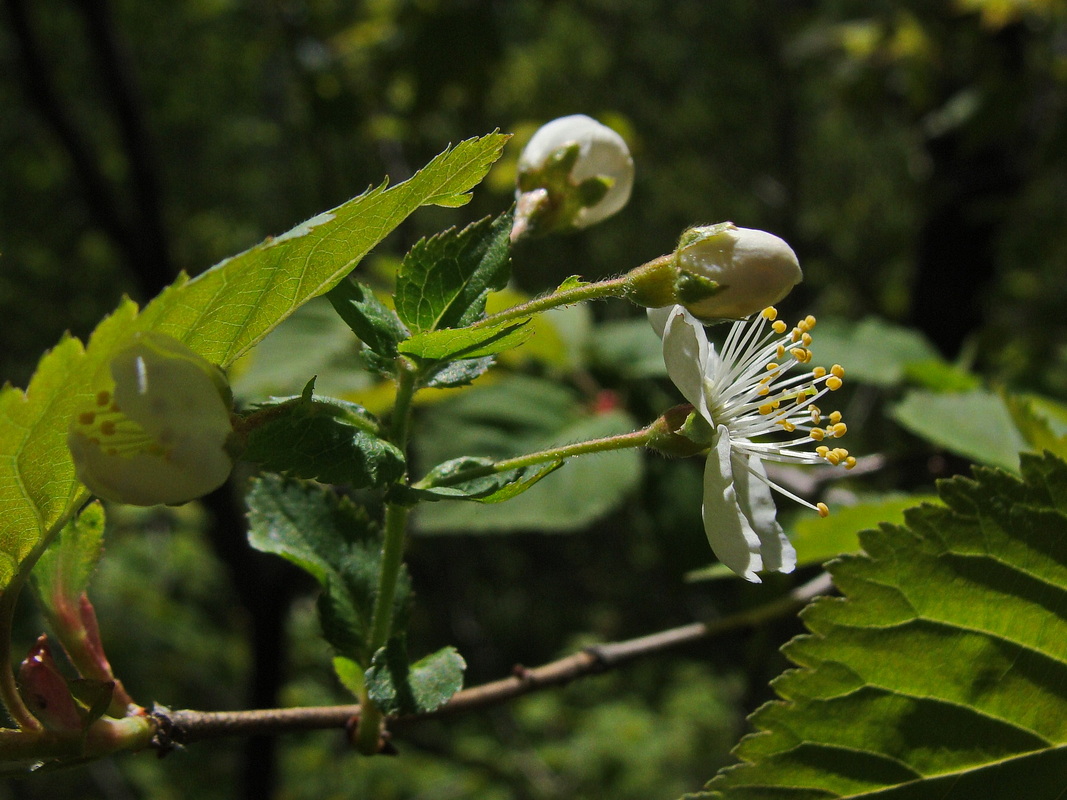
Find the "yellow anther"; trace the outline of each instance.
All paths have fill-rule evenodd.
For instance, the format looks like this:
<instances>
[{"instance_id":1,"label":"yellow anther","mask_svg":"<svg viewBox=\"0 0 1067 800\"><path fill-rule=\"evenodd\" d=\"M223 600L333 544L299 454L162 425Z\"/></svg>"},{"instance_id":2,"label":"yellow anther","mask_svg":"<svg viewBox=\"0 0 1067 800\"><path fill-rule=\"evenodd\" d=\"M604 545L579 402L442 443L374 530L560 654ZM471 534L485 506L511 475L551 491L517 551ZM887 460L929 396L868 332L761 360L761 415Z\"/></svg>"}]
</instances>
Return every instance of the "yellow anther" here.
<instances>
[{"instance_id":1,"label":"yellow anther","mask_svg":"<svg viewBox=\"0 0 1067 800\"><path fill-rule=\"evenodd\" d=\"M829 516L829 508L825 503L821 502L816 504L816 508L818 512L820 517L825 518Z\"/></svg>"},{"instance_id":2,"label":"yellow anther","mask_svg":"<svg viewBox=\"0 0 1067 800\"><path fill-rule=\"evenodd\" d=\"M756 392L760 396L765 396L770 393L770 387L766 385L761 385Z\"/></svg>"},{"instance_id":3,"label":"yellow anther","mask_svg":"<svg viewBox=\"0 0 1067 800\"><path fill-rule=\"evenodd\" d=\"M821 413L818 407L813 405L809 407L809 415L813 424L817 425L821 423Z\"/></svg>"},{"instance_id":4,"label":"yellow anther","mask_svg":"<svg viewBox=\"0 0 1067 800\"><path fill-rule=\"evenodd\" d=\"M829 446L821 445L817 447L816 446L815 451L818 456L824 459L830 451Z\"/></svg>"},{"instance_id":5,"label":"yellow anther","mask_svg":"<svg viewBox=\"0 0 1067 800\"><path fill-rule=\"evenodd\" d=\"M856 466L856 458L852 456L848 456L845 460L844 465L846 469L851 469Z\"/></svg>"},{"instance_id":6,"label":"yellow anther","mask_svg":"<svg viewBox=\"0 0 1067 800\"><path fill-rule=\"evenodd\" d=\"M840 364L834 364L830 369L831 374L839 378L844 378L845 374L844 369Z\"/></svg>"},{"instance_id":7,"label":"yellow anther","mask_svg":"<svg viewBox=\"0 0 1067 800\"><path fill-rule=\"evenodd\" d=\"M796 425L788 420L783 419L778 421L778 425L779 423L785 432L794 432L796 429Z\"/></svg>"},{"instance_id":8,"label":"yellow anther","mask_svg":"<svg viewBox=\"0 0 1067 800\"><path fill-rule=\"evenodd\" d=\"M774 321L776 318L778 313L775 307L770 306L762 310L761 314L763 318L769 321Z\"/></svg>"},{"instance_id":9,"label":"yellow anther","mask_svg":"<svg viewBox=\"0 0 1067 800\"><path fill-rule=\"evenodd\" d=\"M806 333L802 335L801 340L802 344L806 347L808 347L813 343L813 338L810 333Z\"/></svg>"},{"instance_id":10,"label":"yellow anther","mask_svg":"<svg viewBox=\"0 0 1067 800\"><path fill-rule=\"evenodd\" d=\"M836 466L840 463L841 457L836 450L827 453L823 456L831 465Z\"/></svg>"},{"instance_id":11,"label":"yellow anther","mask_svg":"<svg viewBox=\"0 0 1067 800\"><path fill-rule=\"evenodd\" d=\"M91 411L87 412L82 412L78 417L78 422L83 425L92 425L95 419L95 413Z\"/></svg>"},{"instance_id":12,"label":"yellow anther","mask_svg":"<svg viewBox=\"0 0 1067 800\"><path fill-rule=\"evenodd\" d=\"M97 405L103 407L108 405L111 400L111 396L109 392L104 390L98 392L95 399Z\"/></svg>"},{"instance_id":13,"label":"yellow anther","mask_svg":"<svg viewBox=\"0 0 1067 800\"><path fill-rule=\"evenodd\" d=\"M833 411L829 416L830 422L834 424L842 421L842 415L840 411Z\"/></svg>"},{"instance_id":14,"label":"yellow anther","mask_svg":"<svg viewBox=\"0 0 1067 800\"><path fill-rule=\"evenodd\" d=\"M772 325L772 329L778 334L783 334L788 327L785 322L780 320L776 320Z\"/></svg>"},{"instance_id":15,"label":"yellow anther","mask_svg":"<svg viewBox=\"0 0 1067 800\"><path fill-rule=\"evenodd\" d=\"M785 359L784 358L786 350L784 344L777 344L776 355L779 360Z\"/></svg>"},{"instance_id":16,"label":"yellow anther","mask_svg":"<svg viewBox=\"0 0 1067 800\"><path fill-rule=\"evenodd\" d=\"M821 367L816 367L812 370L812 374L815 379L819 379L823 377L827 374L827 370L823 367L819 366Z\"/></svg>"},{"instance_id":17,"label":"yellow anther","mask_svg":"<svg viewBox=\"0 0 1067 800\"><path fill-rule=\"evenodd\" d=\"M804 321L807 325L808 330L815 327L817 321L815 317L809 314Z\"/></svg>"},{"instance_id":18,"label":"yellow anther","mask_svg":"<svg viewBox=\"0 0 1067 800\"><path fill-rule=\"evenodd\" d=\"M839 422L832 425L831 429L835 438L840 438L844 436L847 432L847 428L846 424L842 422Z\"/></svg>"},{"instance_id":19,"label":"yellow anther","mask_svg":"<svg viewBox=\"0 0 1067 800\"><path fill-rule=\"evenodd\" d=\"M758 410L760 414L765 416L770 414L774 411L774 407L771 403L767 403L759 406Z\"/></svg>"},{"instance_id":20,"label":"yellow anther","mask_svg":"<svg viewBox=\"0 0 1067 800\"><path fill-rule=\"evenodd\" d=\"M114 420L105 420L100 426L100 432L106 436L111 436L115 434L116 430L116 424Z\"/></svg>"},{"instance_id":21,"label":"yellow anther","mask_svg":"<svg viewBox=\"0 0 1067 800\"><path fill-rule=\"evenodd\" d=\"M795 343L800 341L802 336L802 331L795 326L791 332L790 337L791 341Z\"/></svg>"},{"instance_id":22,"label":"yellow anther","mask_svg":"<svg viewBox=\"0 0 1067 800\"><path fill-rule=\"evenodd\" d=\"M792 348L789 353L800 363L806 363L810 358L810 352L803 348Z\"/></svg>"},{"instance_id":23,"label":"yellow anther","mask_svg":"<svg viewBox=\"0 0 1067 800\"><path fill-rule=\"evenodd\" d=\"M834 376L831 376L826 379L826 384L827 388L831 391L835 391L841 388L844 382L838 377Z\"/></svg>"},{"instance_id":24,"label":"yellow anther","mask_svg":"<svg viewBox=\"0 0 1067 800\"><path fill-rule=\"evenodd\" d=\"M777 362L769 362L764 368L768 371L779 370L780 366Z\"/></svg>"},{"instance_id":25,"label":"yellow anther","mask_svg":"<svg viewBox=\"0 0 1067 800\"><path fill-rule=\"evenodd\" d=\"M818 427L813 427L809 433L810 438L816 441L822 441L825 437L826 433L823 429Z\"/></svg>"}]
</instances>

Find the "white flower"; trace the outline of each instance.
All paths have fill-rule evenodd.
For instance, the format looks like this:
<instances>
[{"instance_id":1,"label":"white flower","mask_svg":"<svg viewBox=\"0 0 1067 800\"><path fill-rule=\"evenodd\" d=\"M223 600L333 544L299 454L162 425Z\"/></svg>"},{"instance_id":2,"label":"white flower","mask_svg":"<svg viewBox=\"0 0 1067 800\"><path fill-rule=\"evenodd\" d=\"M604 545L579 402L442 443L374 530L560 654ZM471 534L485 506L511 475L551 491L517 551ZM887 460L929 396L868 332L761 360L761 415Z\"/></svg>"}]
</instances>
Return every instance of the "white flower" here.
<instances>
[{"instance_id":1,"label":"white flower","mask_svg":"<svg viewBox=\"0 0 1067 800\"><path fill-rule=\"evenodd\" d=\"M799 464L826 462L852 467L856 461L842 448L832 448L819 442L843 436L847 429L836 411L824 417L814 401L842 385L843 369L836 364L830 371L820 367L792 376L786 374L792 367L810 363L811 330L816 322L811 315L790 330L772 308L732 325L720 353L708 340L703 325L681 306L648 310L649 320L662 338L664 357L669 376L707 427L711 449L705 469L702 514L708 541L721 562L748 580L759 583L759 570L792 572L797 556L777 521L772 488L826 515L826 506L805 501L769 480L761 462L768 460ZM814 450L802 449L815 443ZM779 434L769 442L766 436Z\"/></svg>"},{"instance_id":2,"label":"white flower","mask_svg":"<svg viewBox=\"0 0 1067 800\"><path fill-rule=\"evenodd\" d=\"M98 497L134 505L179 504L213 491L227 479L234 462L226 448L232 429L230 392L221 371L174 338L155 333L138 333L131 345L114 356L109 367L114 381L113 391L101 390L95 395L93 408L83 410L73 422L67 438L79 479Z\"/></svg>"},{"instance_id":3,"label":"white flower","mask_svg":"<svg viewBox=\"0 0 1067 800\"><path fill-rule=\"evenodd\" d=\"M681 238L675 256L682 278L693 277L713 282L718 288L706 297L696 297L692 301L680 300L696 318L706 321L745 318L781 300L802 280L802 272L796 254L784 240L770 233L760 230L736 227L731 222L688 229Z\"/></svg>"},{"instance_id":4,"label":"white flower","mask_svg":"<svg viewBox=\"0 0 1067 800\"><path fill-rule=\"evenodd\" d=\"M634 164L626 143L618 133L585 115L572 115L553 120L538 129L522 151L518 164L517 208L514 238L528 231L545 232L552 230L580 229L597 223L616 213L628 202L633 185Z\"/></svg>"}]
</instances>

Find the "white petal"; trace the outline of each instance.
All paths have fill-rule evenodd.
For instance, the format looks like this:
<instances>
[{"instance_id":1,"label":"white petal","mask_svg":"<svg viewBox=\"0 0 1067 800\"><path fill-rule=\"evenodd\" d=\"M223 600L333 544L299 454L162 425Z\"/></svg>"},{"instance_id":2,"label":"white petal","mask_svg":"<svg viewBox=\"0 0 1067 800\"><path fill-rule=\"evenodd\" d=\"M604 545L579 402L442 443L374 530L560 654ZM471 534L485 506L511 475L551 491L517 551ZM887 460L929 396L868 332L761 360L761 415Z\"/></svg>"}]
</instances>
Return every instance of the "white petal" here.
<instances>
[{"instance_id":1,"label":"white petal","mask_svg":"<svg viewBox=\"0 0 1067 800\"><path fill-rule=\"evenodd\" d=\"M738 503L742 514L748 521L760 540L763 569L769 571L792 572L796 564L796 553L776 519L776 509L769 485L756 475L767 478L762 463L758 458L735 452L732 456L734 480Z\"/></svg>"},{"instance_id":2,"label":"white petal","mask_svg":"<svg viewBox=\"0 0 1067 800\"><path fill-rule=\"evenodd\" d=\"M716 444L709 454L704 473L704 493L702 511L705 531L713 551L723 564L749 581L759 583L760 579L757 574L763 567L760 539L743 513L739 504L734 478L729 430L724 426L719 426Z\"/></svg>"},{"instance_id":3,"label":"white petal","mask_svg":"<svg viewBox=\"0 0 1067 800\"><path fill-rule=\"evenodd\" d=\"M669 377L685 398L708 422L713 424L705 397L705 375L711 350L704 328L680 306L673 306L665 324L663 339L663 355Z\"/></svg>"}]
</instances>

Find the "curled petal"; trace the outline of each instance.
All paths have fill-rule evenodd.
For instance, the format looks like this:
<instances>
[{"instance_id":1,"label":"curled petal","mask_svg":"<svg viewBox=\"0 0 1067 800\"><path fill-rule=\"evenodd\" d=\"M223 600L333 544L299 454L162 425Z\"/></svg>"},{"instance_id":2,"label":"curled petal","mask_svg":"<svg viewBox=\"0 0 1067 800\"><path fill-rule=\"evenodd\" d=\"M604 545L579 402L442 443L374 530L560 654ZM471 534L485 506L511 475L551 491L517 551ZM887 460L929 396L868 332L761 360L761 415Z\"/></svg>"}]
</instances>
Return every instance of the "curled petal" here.
<instances>
[{"instance_id":1,"label":"curled petal","mask_svg":"<svg viewBox=\"0 0 1067 800\"><path fill-rule=\"evenodd\" d=\"M763 567L760 538L742 512L734 479L729 431L723 426L719 426L717 442L709 454L704 473L704 491L702 513L706 535L713 551L720 561L732 570L751 582L761 582L757 574Z\"/></svg>"},{"instance_id":2,"label":"curled petal","mask_svg":"<svg viewBox=\"0 0 1067 800\"><path fill-rule=\"evenodd\" d=\"M702 325L680 306L671 306L663 328L663 355L669 377L689 403L710 423L714 424L707 405L705 386L705 371L713 352ZM656 310L656 314L649 313L650 320L655 326L662 317L661 310Z\"/></svg>"}]
</instances>

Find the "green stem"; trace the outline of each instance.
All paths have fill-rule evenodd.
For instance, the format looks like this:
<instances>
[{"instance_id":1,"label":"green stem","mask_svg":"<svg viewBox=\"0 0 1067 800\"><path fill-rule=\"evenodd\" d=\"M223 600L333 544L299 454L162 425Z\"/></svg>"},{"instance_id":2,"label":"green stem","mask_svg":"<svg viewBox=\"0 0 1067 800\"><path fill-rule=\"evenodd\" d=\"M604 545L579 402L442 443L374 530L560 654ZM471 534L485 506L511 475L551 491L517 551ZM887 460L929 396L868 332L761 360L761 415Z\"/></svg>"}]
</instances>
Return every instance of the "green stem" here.
<instances>
[{"instance_id":1,"label":"green stem","mask_svg":"<svg viewBox=\"0 0 1067 800\"><path fill-rule=\"evenodd\" d=\"M563 460L572 456L646 446L657 433L654 425L628 433L559 446L536 452L501 460L494 463L458 471L446 477L430 483L423 481L414 484L414 488L426 488L453 485L483 477L541 463Z\"/></svg>"},{"instance_id":2,"label":"green stem","mask_svg":"<svg viewBox=\"0 0 1067 800\"><path fill-rule=\"evenodd\" d=\"M388 503L385 510L384 539L378 579L378 588L373 608L368 649L371 656L387 643L392 632L395 597L404 554L408 508L394 503ZM400 450L406 448L418 375L416 365L405 357L398 360L397 389L389 438ZM361 712L355 740L358 751L371 756L379 751L383 715L370 699L365 686L360 693Z\"/></svg>"},{"instance_id":3,"label":"green stem","mask_svg":"<svg viewBox=\"0 0 1067 800\"><path fill-rule=\"evenodd\" d=\"M574 304L590 300L603 299L614 297L625 297L627 290L628 274L620 277L582 285L556 292L527 302L488 316L472 324L470 328L480 328L525 317L561 306Z\"/></svg>"}]
</instances>

